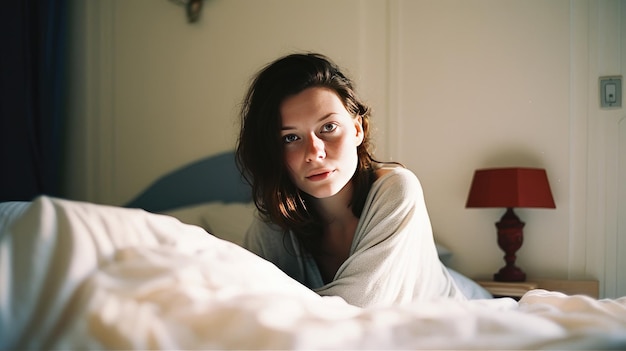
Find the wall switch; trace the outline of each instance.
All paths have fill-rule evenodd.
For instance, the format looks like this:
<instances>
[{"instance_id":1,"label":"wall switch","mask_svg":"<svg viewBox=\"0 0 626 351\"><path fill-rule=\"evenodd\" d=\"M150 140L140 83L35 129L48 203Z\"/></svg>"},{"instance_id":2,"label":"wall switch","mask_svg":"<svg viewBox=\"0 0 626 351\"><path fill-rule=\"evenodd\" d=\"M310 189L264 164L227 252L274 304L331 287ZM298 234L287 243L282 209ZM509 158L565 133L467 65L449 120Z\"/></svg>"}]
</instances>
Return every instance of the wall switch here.
<instances>
[{"instance_id":1,"label":"wall switch","mask_svg":"<svg viewBox=\"0 0 626 351\"><path fill-rule=\"evenodd\" d=\"M600 102L601 108L617 108L621 107L622 99L622 76L609 76L605 77L600 77Z\"/></svg>"},{"instance_id":2,"label":"wall switch","mask_svg":"<svg viewBox=\"0 0 626 351\"><path fill-rule=\"evenodd\" d=\"M605 100L606 101L611 104L616 102L616 84L610 82L605 85L605 92L604 96Z\"/></svg>"}]
</instances>

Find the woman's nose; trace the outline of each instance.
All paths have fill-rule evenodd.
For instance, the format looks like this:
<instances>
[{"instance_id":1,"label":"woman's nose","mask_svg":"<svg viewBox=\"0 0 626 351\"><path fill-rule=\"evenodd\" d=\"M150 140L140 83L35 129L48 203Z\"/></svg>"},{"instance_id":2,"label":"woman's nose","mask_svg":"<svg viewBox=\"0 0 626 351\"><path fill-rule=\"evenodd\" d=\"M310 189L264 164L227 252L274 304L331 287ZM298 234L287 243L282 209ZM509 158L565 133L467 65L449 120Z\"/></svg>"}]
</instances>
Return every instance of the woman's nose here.
<instances>
[{"instance_id":1,"label":"woman's nose","mask_svg":"<svg viewBox=\"0 0 626 351\"><path fill-rule=\"evenodd\" d=\"M325 146L323 141L315 135L311 135L308 139L306 155L306 162L312 162L313 160L325 158L326 155L325 150Z\"/></svg>"}]
</instances>

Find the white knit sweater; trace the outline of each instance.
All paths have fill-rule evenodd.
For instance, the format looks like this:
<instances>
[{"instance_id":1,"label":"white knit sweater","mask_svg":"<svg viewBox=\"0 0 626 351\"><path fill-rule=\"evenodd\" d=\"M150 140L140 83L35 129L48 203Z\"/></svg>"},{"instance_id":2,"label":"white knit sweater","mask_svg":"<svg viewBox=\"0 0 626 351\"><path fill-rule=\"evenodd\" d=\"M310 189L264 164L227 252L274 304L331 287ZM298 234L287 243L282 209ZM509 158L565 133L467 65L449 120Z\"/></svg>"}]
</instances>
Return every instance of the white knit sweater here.
<instances>
[{"instance_id":1,"label":"white knit sweater","mask_svg":"<svg viewBox=\"0 0 626 351\"><path fill-rule=\"evenodd\" d=\"M434 242L430 220L427 211L420 182L410 170L400 167L395 167L375 181L369 193L354 236L348 259L341 265L332 281L325 285L315 261L309 254L301 252L295 236L291 232L286 236L275 226L255 218L246 235L244 247L273 263L290 276L323 296L340 296L351 304L363 307L377 305L401 304L419 300L447 297L458 299L465 299L447 269L439 260Z\"/></svg>"}]
</instances>

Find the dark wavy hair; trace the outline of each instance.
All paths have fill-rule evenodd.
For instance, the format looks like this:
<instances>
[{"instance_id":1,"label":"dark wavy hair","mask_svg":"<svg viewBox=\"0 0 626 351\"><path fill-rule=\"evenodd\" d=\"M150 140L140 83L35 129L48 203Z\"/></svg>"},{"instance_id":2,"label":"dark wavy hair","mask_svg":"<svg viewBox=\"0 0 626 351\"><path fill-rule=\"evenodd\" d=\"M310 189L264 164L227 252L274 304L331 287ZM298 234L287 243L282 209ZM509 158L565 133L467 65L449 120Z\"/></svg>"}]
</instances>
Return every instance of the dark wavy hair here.
<instances>
[{"instance_id":1,"label":"dark wavy hair","mask_svg":"<svg viewBox=\"0 0 626 351\"><path fill-rule=\"evenodd\" d=\"M368 193L375 178L374 170L378 162L372 158L369 128L369 121L371 110L356 94L353 82L328 58L318 53L298 53L282 57L262 68L255 77L243 101L240 117L241 127L236 150L237 165L243 177L251 186L253 199L263 219L279 226L286 232L290 229L302 240L321 231L321 225L312 206L307 206L308 195L297 188L290 179L283 157L284 147L280 136L281 124L280 105L286 98L299 93L308 88L319 87L330 89L336 93L346 109L354 118L361 117L364 136L363 142L357 147L358 165L352 179L354 190L351 204L354 215L360 217Z\"/></svg>"}]
</instances>

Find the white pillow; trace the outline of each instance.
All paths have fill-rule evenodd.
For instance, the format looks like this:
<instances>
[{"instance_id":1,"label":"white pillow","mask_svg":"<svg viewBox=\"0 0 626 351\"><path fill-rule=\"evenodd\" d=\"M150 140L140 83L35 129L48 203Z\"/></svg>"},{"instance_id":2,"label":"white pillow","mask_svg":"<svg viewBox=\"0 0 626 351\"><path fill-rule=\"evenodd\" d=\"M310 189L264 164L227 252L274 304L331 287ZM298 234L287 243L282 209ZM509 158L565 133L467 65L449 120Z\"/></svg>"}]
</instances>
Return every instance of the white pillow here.
<instances>
[{"instance_id":1,"label":"white pillow","mask_svg":"<svg viewBox=\"0 0 626 351\"><path fill-rule=\"evenodd\" d=\"M191 224L199 226L219 238L232 242L241 246L243 242L245 234L253 219L255 211L255 207L252 202L246 203L234 203L212 202L203 204L181 208L170 211L163 212L163 214L169 215L179 219L183 223Z\"/></svg>"},{"instance_id":2,"label":"white pillow","mask_svg":"<svg viewBox=\"0 0 626 351\"><path fill-rule=\"evenodd\" d=\"M490 299L494 297L487 290L477 283L471 279L458 272L453 269L446 267L457 285L458 288L463 292L466 297L471 300L476 299Z\"/></svg>"}]
</instances>

